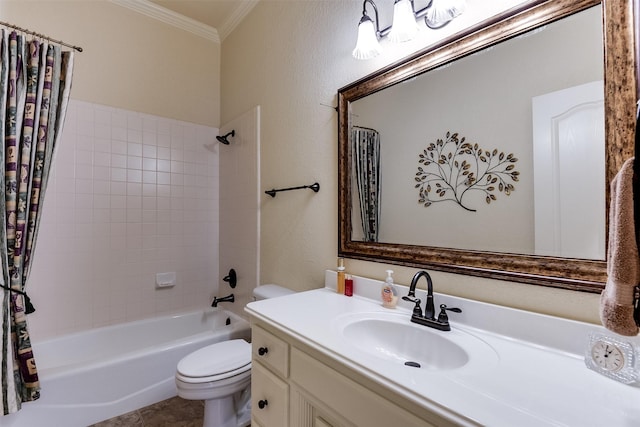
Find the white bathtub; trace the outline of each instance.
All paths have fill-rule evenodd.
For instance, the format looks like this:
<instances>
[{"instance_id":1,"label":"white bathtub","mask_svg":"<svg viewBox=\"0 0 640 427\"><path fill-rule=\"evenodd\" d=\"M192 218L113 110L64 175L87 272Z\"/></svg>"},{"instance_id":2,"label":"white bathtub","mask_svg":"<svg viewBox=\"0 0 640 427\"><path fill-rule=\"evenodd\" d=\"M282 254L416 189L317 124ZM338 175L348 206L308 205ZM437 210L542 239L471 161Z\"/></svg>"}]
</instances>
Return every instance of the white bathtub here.
<instances>
[{"instance_id":1,"label":"white bathtub","mask_svg":"<svg viewBox=\"0 0 640 427\"><path fill-rule=\"evenodd\" d=\"M223 309L213 309L205 312L195 312L126 323L63 336L33 344L41 385L41 398L34 402L24 403L19 412L0 418L0 426L23 427L47 427L51 426L82 427L131 411L176 395L174 376L178 360L197 349L216 342L237 338L251 339L248 321Z\"/></svg>"}]
</instances>

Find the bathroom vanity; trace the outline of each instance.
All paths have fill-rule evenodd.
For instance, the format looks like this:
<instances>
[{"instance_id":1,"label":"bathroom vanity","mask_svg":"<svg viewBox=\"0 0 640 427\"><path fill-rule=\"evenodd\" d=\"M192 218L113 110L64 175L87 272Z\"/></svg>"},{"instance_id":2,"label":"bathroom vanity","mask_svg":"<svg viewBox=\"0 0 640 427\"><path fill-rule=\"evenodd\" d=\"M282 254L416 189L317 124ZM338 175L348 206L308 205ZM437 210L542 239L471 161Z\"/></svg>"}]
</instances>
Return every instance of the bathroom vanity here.
<instances>
[{"instance_id":1,"label":"bathroom vanity","mask_svg":"<svg viewBox=\"0 0 640 427\"><path fill-rule=\"evenodd\" d=\"M608 333L598 326L442 295L435 294L436 303L461 308L463 313L450 315L451 331L440 331L410 323L412 304L403 302L396 310L383 309L378 299L381 282L355 276L356 295L350 298L336 293L330 285L324 288L248 304L246 310L251 318L253 335L252 396L252 424L263 427L350 426L450 426L454 425L531 426L637 425L640 421L640 387L620 383L587 369L583 359L591 333ZM335 273L327 271L326 284L335 283ZM424 291L419 291L416 296L424 301ZM632 344L638 346L638 338L633 338ZM401 296L408 290L400 286Z\"/></svg>"},{"instance_id":2,"label":"bathroom vanity","mask_svg":"<svg viewBox=\"0 0 640 427\"><path fill-rule=\"evenodd\" d=\"M254 325L254 355L252 364L252 424L264 427L277 426L321 427L338 426L383 426L400 425L404 427L439 425L455 425L409 402L402 402L389 395L389 391L370 381L364 376L343 369L311 348L262 322L257 321ZM268 349L269 355L257 353L260 348Z\"/></svg>"}]
</instances>

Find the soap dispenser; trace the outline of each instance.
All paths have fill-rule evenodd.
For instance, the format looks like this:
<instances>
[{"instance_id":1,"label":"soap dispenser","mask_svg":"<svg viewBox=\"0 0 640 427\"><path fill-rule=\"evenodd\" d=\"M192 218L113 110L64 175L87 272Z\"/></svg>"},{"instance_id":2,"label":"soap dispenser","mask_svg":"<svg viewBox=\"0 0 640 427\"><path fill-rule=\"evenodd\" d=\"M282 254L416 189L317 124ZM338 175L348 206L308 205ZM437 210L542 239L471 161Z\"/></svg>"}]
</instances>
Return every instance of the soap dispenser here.
<instances>
[{"instance_id":1,"label":"soap dispenser","mask_svg":"<svg viewBox=\"0 0 640 427\"><path fill-rule=\"evenodd\" d=\"M396 306L398 298L398 292L393 280L392 273L393 275L393 270L386 270L387 276L381 290L382 305L386 308L394 309Z\"/></svg>"}]
</instances>

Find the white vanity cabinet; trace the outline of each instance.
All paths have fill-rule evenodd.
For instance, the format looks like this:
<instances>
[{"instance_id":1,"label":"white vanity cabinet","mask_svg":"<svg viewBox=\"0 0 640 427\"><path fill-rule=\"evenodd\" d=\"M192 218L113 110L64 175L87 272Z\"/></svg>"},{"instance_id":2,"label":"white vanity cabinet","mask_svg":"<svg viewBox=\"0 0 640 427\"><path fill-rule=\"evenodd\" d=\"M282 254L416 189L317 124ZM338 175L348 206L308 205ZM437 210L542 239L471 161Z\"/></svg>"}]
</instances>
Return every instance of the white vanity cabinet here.
<instances>
[{"instance_id":1,"label":"white vanity cabinet","mask_svg":"<svg viewBox=\"0 0 640 427\"><path fill-rule=\"evenodd\" d=\"M382 307L377 297L383 282L357 277L360 293L351 298L339 295L330 287L249 303L245 309L251 318L253 334L253 419L258 427L375 427L480 426L511 427L637 425L640 418L640 387L622 384L588 369L584 363L585 346L591 333L606 334L606 330L599 326L438 294L436 302L463 309L449 332L433 330L410 322L412 304L408 302L392 311ZM418 370L404 361L422 362ZM335 271L327 279L327 286L335 282ZM415 295L424 300L426 292L419 290ZM262 410L258 407L261 400L269 402ZM633 345L640 346L640 338L633 338Z\"/></svg>"},{"instance_id":2,"label":"white vanity cabinet","mask_svg":"<svg viewBox=\"0 0 640 427\"><path fill-rule=\"evenodd\" d=\"M253 343L252 378L252 425L264 427L387 427L391 426L422 427L450 425L447 421L417 408L416 414L392 401L393 393L355 374L349 374L349 367L339 364L307 347L282 331L254 320L252 324Z\"/></svg>"}]
</instances>

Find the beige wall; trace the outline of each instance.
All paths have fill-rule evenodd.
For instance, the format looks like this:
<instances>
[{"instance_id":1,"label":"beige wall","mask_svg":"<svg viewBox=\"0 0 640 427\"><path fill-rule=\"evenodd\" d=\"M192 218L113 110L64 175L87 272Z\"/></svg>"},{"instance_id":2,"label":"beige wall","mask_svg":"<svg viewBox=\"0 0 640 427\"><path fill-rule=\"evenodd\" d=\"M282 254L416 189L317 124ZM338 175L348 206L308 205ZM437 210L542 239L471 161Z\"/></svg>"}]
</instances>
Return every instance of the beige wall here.
<instances>
[{"instance_id":1,"label":"beige wall","mask_svg":"<svg viewBox=\"0 0 640 427\"><path fill-rule=\"evenodd\" d=\"M219 90L220 50L219 44L161 22L105 0L49 1L33 1L1 0L0 5L0 15L3 20L82 47L85 51L76 55L73 85L71 98L215 127L219 127L220 111Z\"/></svg>"},{"instance_id":2,"label":"beige wall","mask_svg":"<svg viewBox=\"0 0 640 427\"><path fill-rule=\"evenodd\" d=\"M261 283L277 283L299 290L323 286L324 269L335 268L337 248L337 121L335 111L329 107L335 105L337 89L428 44L435 36L427 36L416 42L407 43L371 61L361 62L351 58L362 1L262 1L223 43L221 80L222 94L222 124L256 105L261 105L261 177L263 190L273 187L309 184L317 180L321 186L320 192L303 191L279 194L275 199L263 195L261 209ZM572 318L597 322L598 295L588 294L433 272L436 291ZM386 264L347 260L347 272L383 279ZM416 270L393 266L397 282L407 284ZM451 32L464 23L464 14L460 21L451 24L441 31Z\"/></svg>"},{"instance_id":3,"label":"beige wall","mask_svg":"<svg viewBox=\"0 0 640 427\"><path fill-rule=\"evenodd\" d=\"M261 190L320 182L321 190L316 194L308 190L279 194L274 200L263 194L261 201L261 283L277 283L300 290L323 286L324 269L335 268L337 247L337 122L334 107L339 88L434 41L433 34L403 45L367 63L351 58L362 1L261 1L220 47L216 44L105 1L51 1L1 0L0 15L3 19L82 46L86 51L76 56L76 71L72 96L76 99L216 127L229 122L257 105L261 105ZM593 295L440 273L433 273L437 291L569 317L597 321L597 296ZM383 279L387 264L347 260L347 272ZM398 283L408 283L415 270L393 266ZM464 25L467 14L437 33L442 36ZM485 7L498 7L505 1L485 2Z\"/></svg>"}]
</instances>

